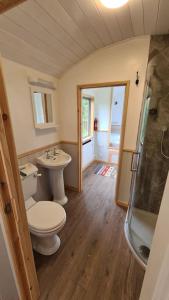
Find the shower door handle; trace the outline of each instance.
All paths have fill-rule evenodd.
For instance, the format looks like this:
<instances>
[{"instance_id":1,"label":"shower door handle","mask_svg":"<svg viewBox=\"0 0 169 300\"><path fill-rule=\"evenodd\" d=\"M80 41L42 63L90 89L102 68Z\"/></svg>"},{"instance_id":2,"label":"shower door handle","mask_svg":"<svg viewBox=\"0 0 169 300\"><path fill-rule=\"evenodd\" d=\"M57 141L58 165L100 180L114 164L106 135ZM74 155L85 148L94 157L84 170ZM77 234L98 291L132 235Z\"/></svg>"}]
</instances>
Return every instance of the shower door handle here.
<instances>
[{"instance_id":1,"label":"shower door handle","mask_svg":"<svg viewBox=\"0 0 169 300\"><path fill-rule=\"evenodd\" d=\"M133 152L132 155L131 166L131 170L130 168L131 172L137 172L139 163L140 153L138 152Z\"/></svg>"}]
</instances>

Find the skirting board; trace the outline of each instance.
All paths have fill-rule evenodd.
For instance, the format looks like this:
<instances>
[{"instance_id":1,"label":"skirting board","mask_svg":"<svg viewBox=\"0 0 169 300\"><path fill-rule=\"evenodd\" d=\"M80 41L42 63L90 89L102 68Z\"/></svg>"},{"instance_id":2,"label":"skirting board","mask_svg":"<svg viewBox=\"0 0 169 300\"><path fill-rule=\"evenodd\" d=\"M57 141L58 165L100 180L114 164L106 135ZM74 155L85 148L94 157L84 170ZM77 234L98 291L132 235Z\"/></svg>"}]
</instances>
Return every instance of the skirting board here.
<instances>
[{"instance_id":1,"label":"skirting board","mask_svg":"<svg viewBox=\"0 0 169 300\"><path fill-rule=\"evenodd\" d=\"M83 172L94 163L103 163L112 165L116 165L118 164L107 162L109 161L96 160L94 160L92 161L83 168L82 171Z\"/></svg>"},{"instance_id":2,"label":"skirting board","mask_svg":"<svg viewBox=\"0 0 169 300\"><path fill-rule=\"evenodd\" d=\"M117 205L122 207L128 209L128 203L126 202L122 202L124 201L117 200L116 203Z\"/></svg>"},{"instance_id":3,"label":"skirting board","mask_svg":"<svg viewBox=\"0 0 169 300\"><path fill-rule=\"evenodd\" d=\"M107 161L99 160L94 160L94 162L99 163L103 163L113 165L118 165L116 163L112 163Z\"/></svg>"},{"instance_id":4,"label":"skirting board","mask_svg":"<svg viewBox=\"0 0 169 300\"><path fill-rule=\"evenodd\" d=\"M83 172L95 162L95 160L92 160L91 162L87 164L83 169L82 167L82 172Z\"/></svg>"},{"instance_id":5,"label":"skirting board","mask_svg":"<svg viewBox=\"0 0 169 300\"><path fill-rule=\"evenodd\" d=\"M78 192L78 188L76 187L71 186L67 185L66 184L65 189L76 192Z\"/></svg>"}]
</instances>

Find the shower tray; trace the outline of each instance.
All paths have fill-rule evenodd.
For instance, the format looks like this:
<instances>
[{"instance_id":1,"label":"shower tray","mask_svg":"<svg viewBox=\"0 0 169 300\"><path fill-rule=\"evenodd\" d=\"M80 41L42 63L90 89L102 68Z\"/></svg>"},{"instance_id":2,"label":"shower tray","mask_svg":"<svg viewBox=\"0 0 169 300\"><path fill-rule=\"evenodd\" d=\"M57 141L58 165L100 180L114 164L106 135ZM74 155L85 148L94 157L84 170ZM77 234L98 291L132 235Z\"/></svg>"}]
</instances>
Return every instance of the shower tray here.
<instances>
[{"instance_id":1,"label":"shower tray","mask_svg":"<svg viewBox=\"0 0 169 300\"><path fill-rule=\"evenodd\" d=\"M130 220L129 218L129 214L127 214L124 227L126 239L131 250L137 260L143 267L144 268L146 268L152 241L158 215L155 214L147 211L136 208L132 208L132 212Z\"/></svg>"}]
</instances>

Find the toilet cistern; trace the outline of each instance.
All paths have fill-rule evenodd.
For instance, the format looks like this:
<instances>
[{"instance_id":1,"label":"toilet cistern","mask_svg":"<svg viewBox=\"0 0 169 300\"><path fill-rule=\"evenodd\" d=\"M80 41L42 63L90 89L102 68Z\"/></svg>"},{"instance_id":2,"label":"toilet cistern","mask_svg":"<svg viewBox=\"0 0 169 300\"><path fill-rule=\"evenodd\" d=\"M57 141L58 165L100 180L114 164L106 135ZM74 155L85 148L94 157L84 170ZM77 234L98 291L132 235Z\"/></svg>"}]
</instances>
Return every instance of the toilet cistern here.
<instances>
[{"instance_id":1,"label":"toilet cistern","mask_svg":"<svg viewBox=\"0 0 169 300\"><path fill-rule=\"evenodd\" d=\"M54 201L62 205L66 204L68 200L65 194L64 184L63 171L66 166L71 162L71 156L63 151L64 150L59 150L55 149L52 151L48 151L47 154L43 154L43 155L37 158L37 163L45 168L49 169L50 182L53 195L53 201Z\"/></svg>"}]
</instances>

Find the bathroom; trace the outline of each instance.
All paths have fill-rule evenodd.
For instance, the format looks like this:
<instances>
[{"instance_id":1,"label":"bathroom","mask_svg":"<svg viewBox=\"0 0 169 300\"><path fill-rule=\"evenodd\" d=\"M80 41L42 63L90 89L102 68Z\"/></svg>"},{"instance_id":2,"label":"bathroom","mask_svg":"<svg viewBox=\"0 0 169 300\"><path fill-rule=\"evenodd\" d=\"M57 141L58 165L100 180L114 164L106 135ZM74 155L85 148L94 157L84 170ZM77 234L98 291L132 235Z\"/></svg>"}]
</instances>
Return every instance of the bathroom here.
<instances>
[{"instance_id":1,"label":"bathroom","mask_svg":"<svg viewBox=\"0 0 169 300\"><path fill-rule=\"evenodd\" d=\"M169 191L168 164L169 153L168 148L168 100L169 46L168 23L167 5L162 0L153 11L144 2L144 27L142 21L143 8L138 0L129 0L127 4L112 11L102 5L100 0L74 1L52 0L48 2L41 0L27 0L2 12L0 16L0 100L0 174L1 178L0 235L0 272L4 268L4 275L0 281L0 298L7 300L28 299L62 299L168 300L168 237L167 233L169 208L167 204ZM93 169L93 163L103 166L105 164L116 169L116 176L98 176ZM83 131L83 98L89 103L88 112L94 113ZM120 121L117 110L120 99L116 96L116 89L123 87L123 104ZM155 12L157 20L156 25L148 23ZM105 99L103 93L108 93L109 97ZM151 26L155 26L156 30L147 29ZM11 283L8 289L7 282Z\"/></svg>"}]
</instances>

